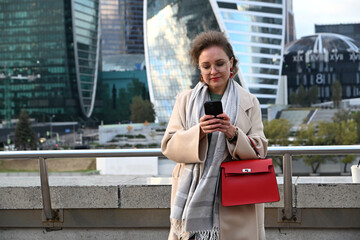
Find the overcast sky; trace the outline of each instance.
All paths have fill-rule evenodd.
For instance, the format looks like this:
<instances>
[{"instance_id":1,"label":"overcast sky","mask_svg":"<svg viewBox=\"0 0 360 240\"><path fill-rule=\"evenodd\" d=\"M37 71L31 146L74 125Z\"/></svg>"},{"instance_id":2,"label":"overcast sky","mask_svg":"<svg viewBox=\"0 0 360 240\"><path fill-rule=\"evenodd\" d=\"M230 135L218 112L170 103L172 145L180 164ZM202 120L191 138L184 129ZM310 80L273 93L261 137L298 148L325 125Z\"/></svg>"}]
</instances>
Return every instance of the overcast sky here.
<instances>
[{"instance_id":1,"label":"overcast sky","mask_svg":"<svg viewBox=\"0 0 360 240\"><path fill-rule=\"evenodd\" d=\"M295 21L296 33L298 39L303 36L310 35L315 33L315 24L354 23L360 23L360 0L293 0L293 9L295 17Z\"/></svg>"}]
</instances>

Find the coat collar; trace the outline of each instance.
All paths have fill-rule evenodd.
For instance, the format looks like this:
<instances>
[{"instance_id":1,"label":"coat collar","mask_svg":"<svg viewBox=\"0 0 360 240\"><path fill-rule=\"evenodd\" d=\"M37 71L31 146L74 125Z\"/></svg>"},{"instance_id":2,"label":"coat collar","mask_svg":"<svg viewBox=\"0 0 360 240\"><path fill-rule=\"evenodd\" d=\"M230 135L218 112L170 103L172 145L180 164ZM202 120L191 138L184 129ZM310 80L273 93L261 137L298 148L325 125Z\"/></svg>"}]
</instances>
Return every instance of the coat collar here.
<instances>
[{"instance_id":1,"label":"coat collar","mask_svg":"<svg viewBox=\"0 0 360 240\"><path fill-rule=\"evenodd\" d=\"M245 113L249 108L250 108L254 106L254 103L253 103L251 94L249 92L239 85L238 84L238 88L240 99L240 106Z\"/></svg>"},{"instance_id":2,"label":"coat collar","mask_svg":"<svg viewBox=\"0 0 360 240\"><path fill-rule=\"evenodd\" d=\"M251 121L248 115L247 110L248 110L254 106L253 99L252 95L246 90L239 85L238 84L238 88L240 99L240 105L238 119L236 124L245 134L248 133L251 128Z\"/></svg>"}]
</instances>

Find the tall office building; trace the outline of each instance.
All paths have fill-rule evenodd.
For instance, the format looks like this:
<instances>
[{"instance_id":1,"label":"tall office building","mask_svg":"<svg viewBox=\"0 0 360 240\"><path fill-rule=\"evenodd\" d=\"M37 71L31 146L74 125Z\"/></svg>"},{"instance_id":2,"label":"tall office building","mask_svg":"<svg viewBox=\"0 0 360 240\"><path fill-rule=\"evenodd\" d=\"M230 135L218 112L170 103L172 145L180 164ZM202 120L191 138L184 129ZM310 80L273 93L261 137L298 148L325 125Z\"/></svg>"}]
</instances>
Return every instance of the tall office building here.
<instances>
[{"instance_id":1,"label":"tall office building","mask_svg":"<svg viewBox=\"0 0 360 240\"><path fill-rule=\"evenodd\" d=\"M143 27L143 0L101 0L101 17L102 39L102 57L111 56L122 54L144 54Z\"/></svg>"},{"instance_id":2,"label":"tall office building","mask_svg":"<svg viewBox=\"0 0 360 240\"><path fill-rule=\"evenodd\" d=\"M207 0L193 1L189 0L175 1L149 1L145 3L146 18L144 19L145 37L145 55L148 74L148 80L151 99L155 106L156 113L159 121L168 121L175 101L175 96L182 90L189 89L199 78L199 71L191 68L188 53L192 39L200 32L210 30L222 30L229 38L239 62L239 75L242 85L252 93L256 95L260 102L264 115L266 115L267 106L276 102L278 86L281 74L282 58L285 41L285 28L293 30L293 21L285 21L288 12L292 9L291 0L267 0L241 1L229 0L225 1ZM289 41L294 34L288 36Z\"/></svg>"},{"instance_id":3,"label":"tall office building","mask_svg":"<svg viewBox=\"0 0 360 240\"><path fill-rule=\"evenodd\" d=\"M0 118L8 120L12 118L17 118L22 108L26 109L32 117L39 121L49 121L49 117L55 121L86 119L91 116L94 104L97 79L100 37L99 24L99 0L61 0L57 1L37 0L1 0L0 5L0 26L4 26L1 31L0 44L0 79Z\"/></svg>"}]
</instances>

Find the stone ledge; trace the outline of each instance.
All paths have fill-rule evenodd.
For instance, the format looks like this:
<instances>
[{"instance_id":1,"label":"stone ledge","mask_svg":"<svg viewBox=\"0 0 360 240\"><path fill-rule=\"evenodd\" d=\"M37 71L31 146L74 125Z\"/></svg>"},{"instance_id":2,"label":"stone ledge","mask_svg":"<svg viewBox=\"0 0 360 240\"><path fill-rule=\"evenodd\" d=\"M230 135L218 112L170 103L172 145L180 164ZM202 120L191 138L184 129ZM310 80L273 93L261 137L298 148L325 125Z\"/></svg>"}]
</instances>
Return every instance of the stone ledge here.
<instances>
[{"instance_id":1,"label":"stone ledge","mask_svg":"<svg viewBox=\"0 0 360 240\"><path fill-rule=\"evenodd\" d=\"M50 177L50 190L52 202L52 207L56 209L107 208L118 208L127 209L166 208L170 208L170 195L171 191L170 178L154 177L114 176L81 176L73 177ZM318 177L293 177L293 194L294 206L301 208L360 208L360 184L355 184L351 183L351 177L334 177L330 178ZM39 177L0 177L0 209L42 209L40 183ZM283 189L282 178L278 178L280 197L280 202L266 204L266 208L276 208L283 207Z\"/></svg>"}]
</instances>

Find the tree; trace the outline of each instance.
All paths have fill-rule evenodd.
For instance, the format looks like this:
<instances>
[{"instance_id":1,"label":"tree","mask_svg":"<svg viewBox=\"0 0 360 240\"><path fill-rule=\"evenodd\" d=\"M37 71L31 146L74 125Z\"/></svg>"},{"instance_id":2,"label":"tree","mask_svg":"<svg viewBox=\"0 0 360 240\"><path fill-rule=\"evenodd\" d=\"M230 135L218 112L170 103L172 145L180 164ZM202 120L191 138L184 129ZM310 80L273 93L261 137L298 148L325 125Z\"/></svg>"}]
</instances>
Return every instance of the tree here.
<instances>
[{"instance_id":1,"label":"tree","mask_svg":"<svg viewBox=\"0 0 360 240\"><path fill-rule=\"evenodd\" d=\"M339 120L340 116L336 117L337 121L333 122L327 122L323 121L318 123L317 132L313 125L303 126L297 133L297 138L296 143L299 145L350 145L355 144L358 140L357 130L357 126L356 122L352 119L344 117L349 120ZM318 156L308 156L304 157L304 163L308 165L312 168L313 173L317 172L321 164L327 161L335 161L336 159L331 156ZM345 164L345 170L348 163L352 162L350 156L340 160Z\"/></svg>"},{"instance_id":2,"label":"tree","mask_svg":"<svg viewBox=\"0 0 360 240\"><path fill-rule=\"evenodd\" d=\"M349 121L352 117L351 111L349 111L344 109L340 109L334 114L333 119L333 121L337 123L340 123L341 121L345 121L345 122Z\"/></svg>"},{"instance_id":3,"label":"tree","mask_svg":"<svg viewBox=\"0 0 360 240\"><path fill-rule=\"evenodd\" d=\"M135 96L130 107L131 111L131 114L130 119L135 123L142 123L146 121L150 122L154 122L155 120L155 112L154 108L152 104L149 100L144 100L139 96Z\"/></svg>"},{"instance_id":4,"label":"tree","mask_svg":"<svg viewBox=\"0 0 360 240\"><path fill-rule=\"evenodd\" d=\"M313 85L308 92L308 98L310 105L318 102L318 87L317 85Z\"/></svg>"},{"instance_id":5,"label":"tree","mask_svg":"<svg viewBox=\"0 0 360 240\"><path fill-rule=\"evenodd\" d=\"M270 146L273 145L287 146L289 144L289 140L288 139L290 135L290 131L291 125L289 121L281 118L282 119L274 119L270 121L264 121L264 133L268 140ZM283 164L282 157L276 156L275 156L271 159L273 159L275 165L279 166L282 172L283 172Z\"/></svg>"},{"instance_id":6,"label":"tree","mask_svg":"<svg viewBox=\"0 0 360 240\"><path fill-rule=\"evenodd\" d=\"M345 164L344 165L343 172L346 173L347 173L347 165L353 163L351 162L355 161L355 156L353 155L346 155L345 157L341 159L341 162Z\"/></svg>"},{"instance_id":7,"label":"tree","mask_svg":"<svg viewBox=\"0 0 360 240\"><path fill-rule=\"evenodd\" d=\"M14 139L15 145L15 147L19 150L36 150L37 148L37 143L35 135L30 125L29 117L25 109L22 109L19 119L19 120L16 126Z\"/></svg>"},{"instance_id":8,"label":"tree","mask_svg":"<svg viewBox=\"0 0 360 240\"><path fill-rule=\"evenodd\" d=\"M319 137L316 133L315 128L316 127L312 124L308 125L303 125L300 130L296 133L297 138L295 143L298 145L316 145L320 143L321 142ZM304 156L303 160L305 164L311 167L312 171L312 173L317 173L318 170L321 164L326 162L329 157L327 156L312 155L310 156Z\"/></svg>"},{"instance_id":9,"label":"tree","mask_svg":"<svg viewBox=\"0 0 360 240\"><path fill-rule=\"evenodd\" d=\"M356 126L357 137L358 139L357 143L359 143L360 139L360 111L357 111L352 113L352 118L356 124L357 128Z\"/></svg>"},{"instance_id":10,"label":"tree","mask_svg":"<svg viewBox=\"0 0 360 240\"><path fill-rule=\"evenodd\" d=\"M292 92L290 96L290 104L293 105L298 105L298 101L296 92Z\"/></svg>"},{"instance_id":11,"label":"tree","mask_svg":"<svg viewBox=\"0 0 360 240\"><path fill-rule=\"evenodd\" d=\"M331 98L333 102L334 106L334 108L338 108L342 99L342 90L341 83L337 80L336 80L332 83L331 88Z\"/></svg>"},{"instance_id":12,"label":"tree","mask_svg":"<svg viewBox=\"0 0 360 240\"><path fill-rule=\"evenodd\" d=\"M269 145L277 145L286 146L290 143L288 139L290 135L290 131L291 125L289 121L285 119L281 118L282 119L274 119L270 121L264 121L264 131L265 135L268 139Z\"/></svg>"},{"instance_id":13,"label":"tree","mask_svg":"<svg viewBox=\"0 0 360 240\"><path fill-rule=\"evenodd\" d=\"M298 103L301 106L307 106L308 104L308 98L307 94L308 95L306 90L304 89L303 85L300 85L298 89L297 95Z\"/></svg>"}]
</instances>

